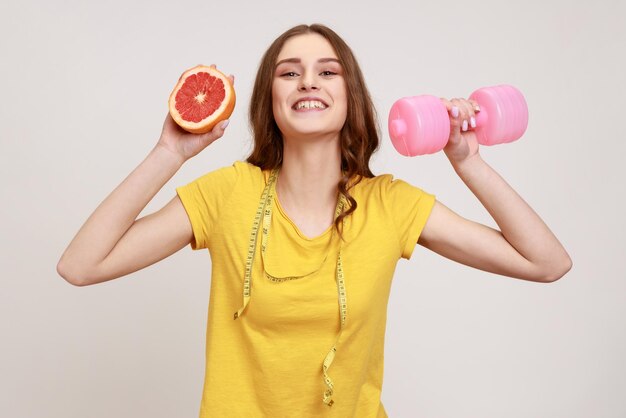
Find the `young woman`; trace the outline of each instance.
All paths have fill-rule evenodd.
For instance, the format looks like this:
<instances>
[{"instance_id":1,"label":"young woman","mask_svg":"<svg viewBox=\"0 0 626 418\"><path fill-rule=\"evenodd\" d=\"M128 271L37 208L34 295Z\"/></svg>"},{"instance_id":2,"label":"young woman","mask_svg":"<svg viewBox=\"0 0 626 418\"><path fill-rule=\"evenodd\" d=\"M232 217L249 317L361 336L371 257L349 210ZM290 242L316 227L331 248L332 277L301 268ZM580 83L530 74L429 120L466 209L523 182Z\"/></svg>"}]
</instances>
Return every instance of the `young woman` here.
<instances>
[{"instance_id":1,"label":"young woman","mask_svg":"<svg viewBox=\"0 0 626 418\"><path fill-rule=\"evenodd\" d=\"M85 223L60 259L57 272L75 286L91 285L123 276L159 261L189 244L194 249L208 248L211 257L212 272L207 335L205 383L200 416L293 417L387 417L381 400L384 338L388 296L395 266L400 257L408 259L417 243L452 260L501 275L539 282L553 282L572 268L569 255L541 219L481 157L473 130L477 104L464 99L443 100L450 114L451 134L444 151L455 171L495 219L500 231L463 218L436 200L434 196L389 175L373 176L368 160L380 144L374 109L360 69L350 49L336 33L321 25L294 27L277 38L266 52L259 67L250 106L250 120L254 134L254 149L246 161L211 172L177 190L177 195L159 211L136 220L140 212L183 163L223 135L228 120L202 136L185 133L167 115L160 140L145 160L109 195Z\"/></svg>"}]
</instances>

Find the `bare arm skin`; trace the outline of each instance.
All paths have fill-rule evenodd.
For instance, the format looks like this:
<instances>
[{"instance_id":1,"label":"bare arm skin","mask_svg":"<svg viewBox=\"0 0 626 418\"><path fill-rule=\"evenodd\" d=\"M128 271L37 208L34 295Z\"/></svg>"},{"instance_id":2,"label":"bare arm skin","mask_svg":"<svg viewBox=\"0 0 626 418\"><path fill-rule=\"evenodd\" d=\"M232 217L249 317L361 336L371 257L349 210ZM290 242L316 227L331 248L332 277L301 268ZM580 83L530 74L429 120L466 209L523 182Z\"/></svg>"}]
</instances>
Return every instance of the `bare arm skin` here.
<instances>
[{"instance_id":1,"label":"bare arm skin","mask_svg":"<svg viewBox=\"0 0 626 418\"><path fill-rule=\"evenodd\" d=\"M422 245L448 258L472 267L502 275L537 282L552 282L560 278L571 269L572 261L564 248L546 224L500 175L481 158L478 152L478 144L471 129L461 131L462 121L470 119L474 114L476 104L456 98L451 102L444 101L450 111L453 104L461 109L458 117L451 117L451 137L444 151L459 176L491 215L499 227L500 231L463 218L439 202L436 203L418 241Z\"/></svg>"},{"instance_id":2,"label":"bare arm skin","mask_svg":"<svg viewBox=\"0 0 626 418\"><path fill-rule=\"evenodd\" d=\"M120 277L143 268L172 254L190 242L192 234L190 225L183 207L177 196L158 212L136 220L139 214L168 180L178 171L182 163L175 155L161 146L156 146L147 157L98 207L81 228L62 256L57 267L58 273L69 282L78 286L94 284Z\"/></svg>"},{"instance_id":3,"label":"bare arm skin","mask_svg":"<svg viewBox=\"0 0 626 418\"><path fill-rule=\"evenodd\" d=\"M141 269L167 257L189 244L193 236L190 222L179 198L175 197L159 211L136 220L136 218L156 194L187 160L193 157L224 134L224 122L218 123L211 132L204 134L190 134L179 128L168 113L164 122L162 134L157 144L142 163L101 203L80 229L59 260L56 271L67 281L75 286L84 286L99 283L120 277Z\"/></svg>"}]
</instances>

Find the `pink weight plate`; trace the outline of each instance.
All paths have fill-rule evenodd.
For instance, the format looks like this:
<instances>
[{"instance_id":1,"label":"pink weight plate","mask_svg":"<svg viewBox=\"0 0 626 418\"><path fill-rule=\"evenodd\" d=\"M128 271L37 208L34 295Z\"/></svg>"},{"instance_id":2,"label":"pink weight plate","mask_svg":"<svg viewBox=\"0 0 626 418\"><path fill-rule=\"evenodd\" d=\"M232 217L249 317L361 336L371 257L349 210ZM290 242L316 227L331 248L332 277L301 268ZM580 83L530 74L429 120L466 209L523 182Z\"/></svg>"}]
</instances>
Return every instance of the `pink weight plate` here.
<instances>
[{"instance_id":1,"label":"pink weight plate","mask_svg":"<svg viewBox=\"0 0 626 418\"><path fill-rule=\"evenodd\" d=\"M523 135L526 130L528 123L528 108L525 100L521 92L513 86L507 85L498 85L500 86L487 87L477 90L468 97L478 102L481 109L476 118L477 126L475 130L479 144L490 145L511 142L517 140Z\"/></svg>"},{"instance_id":2,"label":"pink weight plate","mask_svg":"<svg viewBox=\"0 0 626 418\"><path fill-rule=\"evenodd\" d=\"M404 156L412 156L435 153L442 149L447 142L450 131L450 122L447 110L439 98L429 95L406 97L396 101L390 110L388 122L388 129L392 143L397 151Z\"/></svg>"}]
</instances>

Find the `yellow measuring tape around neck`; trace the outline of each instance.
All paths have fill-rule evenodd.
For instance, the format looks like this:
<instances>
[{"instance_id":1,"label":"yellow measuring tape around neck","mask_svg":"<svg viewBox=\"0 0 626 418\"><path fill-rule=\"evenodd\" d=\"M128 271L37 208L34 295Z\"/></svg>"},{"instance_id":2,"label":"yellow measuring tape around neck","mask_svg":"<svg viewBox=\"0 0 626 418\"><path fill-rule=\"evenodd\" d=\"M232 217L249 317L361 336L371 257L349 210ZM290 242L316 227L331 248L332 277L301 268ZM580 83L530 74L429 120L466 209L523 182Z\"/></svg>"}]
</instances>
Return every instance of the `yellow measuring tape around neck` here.
<instances>
[{"instance_id":1,"label":"yellow measuring tape around neck","mask_svg":"<svg viewBox=\"0 0 626 418\"><path fill-rule=\"evenodd\" d=\"M235 320L240 317L248 304L251 296L251 275L256 249L260 222L263 215L262 241L261 252L262 259L267 247L272 211L272 203L275 193L276 182L278 175L279 167L271 171L268 181L264 189L254 218L246 260L243 290L243 305L234 315ZM334 359L338 343L345 326L347 314L347 304L344 275L341 256L342 244L341 239L337 257L336 276L340 317L340 331L336 341L324 359L322 366L323 379L327 387L323 395L323 402L331 407L334 402L331 398L333 393L333 383L327 372ZM312 272L299 276L276 277L271 275L263 268L265 277L274 282L280 283L309 276L320 270L328 256L328 252L318 268ZM335 221L341 213L345 204L345 197L340 194L335 211ZM335 227L328 244L330 250Z\"/></svg>"},{"instance_id":2,"label":"yellow measuring tape around neck","mask_svg":"<svg viewBox=\"0 0 626 418\"><path fill-rule=\"evenodd\" d=\"M332 229L331 236L328 242L325 256L324 257L318 268L306 274L297 276L287 276L279 277L271 275L266 268L265 258L269 237L272 213L272 207L276 193L277 177L276 180L271 182L269 187L263 219L263 224L261 242L261 257L263 261L263 266L265 277L272 282L280 282L299 279L313 275L321 270L327 259L333 242L333 238L335 231L334 226ZM341 213L342 207L339 199L335 212L335 220L340 213Z\"/></svg>"}]
</instances>

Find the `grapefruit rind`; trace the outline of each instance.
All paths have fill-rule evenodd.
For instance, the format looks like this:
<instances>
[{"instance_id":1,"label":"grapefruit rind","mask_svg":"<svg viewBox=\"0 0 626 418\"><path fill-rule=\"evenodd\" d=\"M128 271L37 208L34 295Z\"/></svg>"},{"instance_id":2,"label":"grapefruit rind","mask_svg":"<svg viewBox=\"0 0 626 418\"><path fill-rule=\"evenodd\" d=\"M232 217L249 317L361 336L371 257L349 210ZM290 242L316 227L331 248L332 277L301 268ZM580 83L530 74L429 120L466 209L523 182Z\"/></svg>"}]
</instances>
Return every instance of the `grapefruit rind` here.
<instances>
[{"instance_id":1,"label":"grapefruit rind","mask_svg":"<svg viewBox=\"0 0 626 418\"><path fill-rule=\"evenodd\" d=\"M169 97L168 104L170 114L176 123L183 129L190 133L201 134L210 132L216 124L229 118L234 110L236 99L234 88L227 76L212 66L198 65L184 72ZM176 94L181 88L189 76L202 72L205 72L222 80L225 88L225 96L220 106L210 115L198 122L184 120L176 108Z\"/></svg>"}]
</instances>

